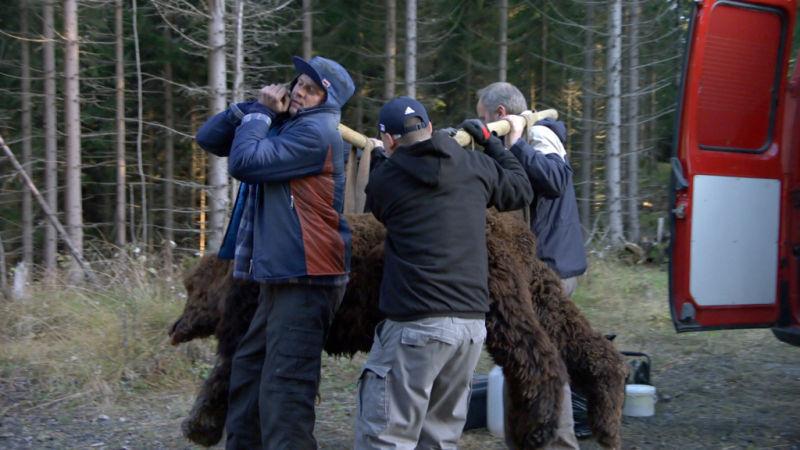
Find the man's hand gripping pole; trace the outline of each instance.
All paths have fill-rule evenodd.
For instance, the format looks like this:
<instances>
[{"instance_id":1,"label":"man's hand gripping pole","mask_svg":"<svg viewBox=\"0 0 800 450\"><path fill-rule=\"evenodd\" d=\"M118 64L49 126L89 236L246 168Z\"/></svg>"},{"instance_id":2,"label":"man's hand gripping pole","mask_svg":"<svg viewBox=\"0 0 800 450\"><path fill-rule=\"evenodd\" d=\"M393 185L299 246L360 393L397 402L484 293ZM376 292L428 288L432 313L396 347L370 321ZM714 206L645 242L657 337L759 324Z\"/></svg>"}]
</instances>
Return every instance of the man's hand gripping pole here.
<instances>
[{"instance_id":1,"label":"man's hand gripping pole","mask_svg":"<svg viewBox=\"0 0 800 450\"><path fill-rule=\"evenodd\" d=\"M554 109L548 109L536 112L530 111L524 111L520 115L526 119L526 127L531 127L537 122L544 119L549 118L554 120L558 120L558 112ZM500 120L487 124L487 128L499 136L505 136L511 129L510 123L506 120ZM459 129L453 138L463 147L469 146L473 144L471 136L463 130Z\"/></svg>"}]
</instances>

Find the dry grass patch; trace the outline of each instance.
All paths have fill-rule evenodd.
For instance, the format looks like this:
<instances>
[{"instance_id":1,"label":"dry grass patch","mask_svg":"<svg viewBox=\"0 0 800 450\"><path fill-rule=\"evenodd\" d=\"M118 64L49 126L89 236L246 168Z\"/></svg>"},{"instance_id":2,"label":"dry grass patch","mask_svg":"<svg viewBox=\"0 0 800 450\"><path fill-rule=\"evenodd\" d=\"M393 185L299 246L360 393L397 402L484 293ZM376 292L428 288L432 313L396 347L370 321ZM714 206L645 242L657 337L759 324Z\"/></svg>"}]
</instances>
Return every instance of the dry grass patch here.
<instances>
[{"instance_id":1,"label":"dry grass patch","mask_svg":"<svg viewBox=\"0 0 800 450\"><path fill-rule=\"evenodd\" d=\"M0 303L0 380L7 382L22 382L37 386L31 390L41 401L76 394L84 394L107 399L119 395L154 389L187 387L193 389L201 376L210 368L213 349L210 342L195 342L176 349L169 345L166 329L183 309L182 288L163 281L141 264L105 274L100 286L33 286L29 299Z\"/></svg>"}]
</instances>

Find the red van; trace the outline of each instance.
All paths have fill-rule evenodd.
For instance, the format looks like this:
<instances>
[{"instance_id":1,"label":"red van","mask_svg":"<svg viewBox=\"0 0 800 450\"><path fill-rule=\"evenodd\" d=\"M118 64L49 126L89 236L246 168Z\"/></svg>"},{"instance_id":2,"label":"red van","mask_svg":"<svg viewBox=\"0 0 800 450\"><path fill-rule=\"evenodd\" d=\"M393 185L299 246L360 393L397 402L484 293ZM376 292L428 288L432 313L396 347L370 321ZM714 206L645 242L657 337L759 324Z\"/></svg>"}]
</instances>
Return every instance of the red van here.
<instances>
[{"instance_id":1,"label":"red van","mask_svg":"<svg viewBox=\"0 0 800 450\"><path fill-rule=\"evenodd\" d=\"M796 0L698 0L691 23L678 109L677 130L672 161L671 214L670 310L677 332L721 329L771 327L778 339L800 346L800 101L800 63L789 74L792 37L798 8Z\"/></svg>"}]
</instances>

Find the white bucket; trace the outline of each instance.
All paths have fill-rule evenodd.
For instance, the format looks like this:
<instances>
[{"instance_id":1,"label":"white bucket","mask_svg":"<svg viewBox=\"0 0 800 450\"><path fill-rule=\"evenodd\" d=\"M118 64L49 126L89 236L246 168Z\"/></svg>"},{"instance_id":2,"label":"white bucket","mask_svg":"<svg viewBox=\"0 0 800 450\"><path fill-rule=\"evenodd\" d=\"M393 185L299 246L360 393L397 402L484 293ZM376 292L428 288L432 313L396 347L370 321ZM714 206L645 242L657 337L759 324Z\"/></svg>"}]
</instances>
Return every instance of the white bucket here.
<instances>
[{"instance_id":1,"label":"white bucket","mask_svg":"<svg viewBox=\"0 0 800 450\"><path fill-rule=\"evenodd\" d=\"M642 384L629 384L625 386L625 399L623 407L623 415L635 417L646 417L653 416L655 412L656 392L656 387Z\"/></svg>"},{"instance_id":2,"label":"white bucket","mask_svg":"<svg viewBox=\"0 0 800 450\"><path fill-rule=\"evenodd\" d=\"M504 380L502 368L496 365L489 371L487 386L487 428L492 435L500 438L504 437L504 407L503 403L504 395Z\"/></svg>"}]
</instances>

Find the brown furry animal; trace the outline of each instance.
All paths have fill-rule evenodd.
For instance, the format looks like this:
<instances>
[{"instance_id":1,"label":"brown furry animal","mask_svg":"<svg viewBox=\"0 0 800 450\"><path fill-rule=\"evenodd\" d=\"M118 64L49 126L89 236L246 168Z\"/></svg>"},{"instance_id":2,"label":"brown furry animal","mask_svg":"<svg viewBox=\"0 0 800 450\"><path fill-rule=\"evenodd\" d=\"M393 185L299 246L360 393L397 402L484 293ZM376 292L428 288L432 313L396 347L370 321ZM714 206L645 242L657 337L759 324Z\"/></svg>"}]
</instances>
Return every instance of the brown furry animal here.
<instances>
[{"instance_id":1,"label":"brown furry animal","mask_svg":"<svg viewBox=\"0 0 800 450\"><path fill-rule=\"evenodd\" d=\"M590 424L594 435L605 447L619 448L622 404L624 396L625 365L612 344L592 329L580 312L562 293L558 276L534 256L535 240L525 224L509 215L492 213L487 217L487 243L489 258L490 311L487 315L487 348L494 361L503 368L509 387L511 402L508 418L513 441L518 448L530 449L541 447L553 438L557 425L562 385L569 377L573 385L588 394ZM227 395L231 358L255 310L258 292L257 284L234 280L230 275L230 263L206 256L185 277L188 298L185 312L175 323L170 332L173 345L214 333L219 342L217 363L202 387L188 418L182 424L184 436L199 444L209 446L220 440L227 410ZM383 262L384 228L370 215L349 215L347 219L353 231L353 241L350 282L341 307L336 313L325 348L328 354L350 356L359 351L368 351L371 346L375 326L382 318L377 306Z\"/></svg>"},{"instance_id":2,"label":"brown furry animal","mask_svg":"<svg viewBox=\"0 0 800 450\"><path fill-rule=\"evenodd\" d=\"M257 284L233 279L232 274L232 265L227 261L220 260L212 256L206 256L184 276L184 282L187 292L187 303L183 313L173 324L169 333L173 345L214 334L218 341L216 364L205 381L187 418L181 424L183 435L199 445L212 446L221 440L228 404L228 395L232 358L239 341L246 331L257 307L259 288Z\"/></svg>"}]
</instances>

